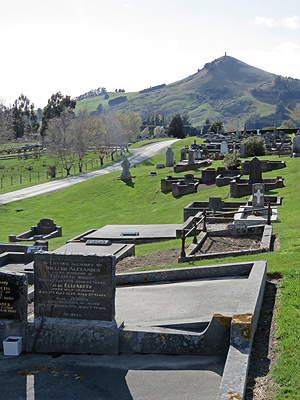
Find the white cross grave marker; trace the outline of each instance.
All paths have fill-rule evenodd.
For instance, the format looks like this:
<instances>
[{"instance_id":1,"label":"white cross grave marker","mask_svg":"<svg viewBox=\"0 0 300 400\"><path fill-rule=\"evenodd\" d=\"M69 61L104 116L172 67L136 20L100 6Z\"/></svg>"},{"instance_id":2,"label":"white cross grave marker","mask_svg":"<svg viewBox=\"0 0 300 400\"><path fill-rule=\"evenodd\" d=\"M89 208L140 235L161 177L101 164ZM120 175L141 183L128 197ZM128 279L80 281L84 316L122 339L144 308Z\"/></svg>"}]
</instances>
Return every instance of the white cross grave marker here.
<instances>
[{"instance_id":1,"label":"white cross grave marker","mask_svg":"<svg viewBox=\"0 0 300 400\"><path fill-rule=\"evenodd\" d=\"M261 202L260 198L264 196L263 192L262 194L259 188L255 194L254 192L254 196L258 197L257 198L257 203L260 204Z\"/></svg>"}]
</instances>

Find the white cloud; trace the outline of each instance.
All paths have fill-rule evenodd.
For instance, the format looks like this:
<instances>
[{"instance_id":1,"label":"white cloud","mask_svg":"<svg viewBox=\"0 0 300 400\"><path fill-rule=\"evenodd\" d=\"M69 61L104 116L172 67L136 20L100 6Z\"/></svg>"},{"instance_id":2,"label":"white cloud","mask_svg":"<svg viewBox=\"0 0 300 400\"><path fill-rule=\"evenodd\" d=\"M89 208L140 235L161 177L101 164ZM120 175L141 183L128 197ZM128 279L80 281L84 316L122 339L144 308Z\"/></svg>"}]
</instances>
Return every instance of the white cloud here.
<instances>
[{"instance_id":1,"label":"white cloud","mask_svg":"<svg viewBox=\"0 0 300 400\"><path fill-rule=\"evenodd\" d=\"M275 20L273 18L269 18L256 16L254 20L254 24L257 25L261 25L269 27L273 27L275 24Z\"/></svg>"},{"instance_id":2,"label":"white cloud","mask_svg":"<svg viewBox=\"0 0 300 400\"><path fill-rule=\"evenodd\" d=\"M125 3L123 6L124 8L128 8L132 6L132 3Z\"/></svg>"},{"instance_id":3,"label":"white cloud","mask_svg":"<svg viewBox=\"0 0 300 400\"><path fill-rule=\"evenodd\" d=\"M299 51L300 49L300 45L297 44L293 42L289 41L281 44L277 46L277 49L283 52L288 52Z\"/></svg>"},{"instance_id":4,"label":"white cloud","mask_svg":"<svg viewBox=\"0 0 300 400\"><path fill-rule=\"evenodd\" d=\"M288 17L283 19L281 23L283 25L291 29L296 29L300 27L299 22L299 17L297 16L293 16L295 17Z\"/></svg>"}]
</instances>

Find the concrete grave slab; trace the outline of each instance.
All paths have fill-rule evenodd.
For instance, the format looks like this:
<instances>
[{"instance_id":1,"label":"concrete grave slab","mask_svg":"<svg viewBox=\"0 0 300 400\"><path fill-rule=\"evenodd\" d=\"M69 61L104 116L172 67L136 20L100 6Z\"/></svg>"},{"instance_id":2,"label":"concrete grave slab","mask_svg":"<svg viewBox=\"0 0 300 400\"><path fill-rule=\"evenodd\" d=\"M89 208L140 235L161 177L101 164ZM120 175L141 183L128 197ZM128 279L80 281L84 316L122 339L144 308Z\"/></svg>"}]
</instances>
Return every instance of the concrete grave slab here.
<instances>
[{"instance_id":1,"label":"concrete grave slab","mask_svg":"<svg viewBox=\"0 0 300 400\"><path fill-rule=\"evenodd\" d=\"M70 242L55 250L55 252L66 253L78 253L87 255L88 254L111 255L115 256L117 261L129 256L135 255L135 244L116 243L112 243L108 240L98 239L89 239L84 242Z\"/></svg>"},{"instance_id":2,"label":"concrete grave slab","mask_svg":"<svg viewBox=\"0 0 300 400\"><path fill-rule=\"evenodd\" d=\"M176 239L176 230L183 226L180 224L157 224L155 225L107 225L97 230L92 232L81 238L81 240L101 240L105 239L114 242L133 243L137 244Z\"/></svg>"},{"instance_id":3,"label":"concrete grave slab","mask_svg":"<svg viewBox=\"0 0 300 400\"><path fill-rule=\"evenodd\" d=\"M258 225L267 224L268 218L268 211L267 209L263 209L260 211L254 211L253 213L249 212L254 207L246 206L244 207L240 207L238 211L239 212L234 215L234 224L237 225L247 225L245 226ZM270 222L271 224L276 223L278 218L277 215L277 208L275 207L271 207L271 215Z\"/></svg>"}]
</instances>

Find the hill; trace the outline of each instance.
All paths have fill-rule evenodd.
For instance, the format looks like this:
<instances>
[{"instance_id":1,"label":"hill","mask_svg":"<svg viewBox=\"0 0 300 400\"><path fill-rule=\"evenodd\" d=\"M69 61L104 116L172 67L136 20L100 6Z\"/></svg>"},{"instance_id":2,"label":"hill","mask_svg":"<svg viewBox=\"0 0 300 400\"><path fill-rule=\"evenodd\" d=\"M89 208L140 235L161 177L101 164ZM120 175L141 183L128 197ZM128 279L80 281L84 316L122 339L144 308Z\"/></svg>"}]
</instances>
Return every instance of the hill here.
<instances>
[{"instance_id":1,"label":"hill","mask_svg":"<svg viewBox=\"0 0 300 400\"><path fill-rule=\"evenodd\" d=\"M191 121L194 126L203 126L207 117L212 121L218 119L222 120L227 128L242 128L246 122L248 128L256 127L260 128L276 124L280 125L283 119L292 119L296 122L300 122L299 112L300 106L300 80L289 78L284 78L249 65L230 56L224 56L204 65L204 68L184 79L168 85L163 84L135 93L109 93L109 97L114 99L119 96L127 97L121 103L113 106L108 106L108 100L100 96L78 102L78 109L88 107L89 111L95 111L101 102L104 110L133 111L146 118L149 114L158 114L163 115L169 119L177 113L189 115Z\"/></svg>"}]
</instances>

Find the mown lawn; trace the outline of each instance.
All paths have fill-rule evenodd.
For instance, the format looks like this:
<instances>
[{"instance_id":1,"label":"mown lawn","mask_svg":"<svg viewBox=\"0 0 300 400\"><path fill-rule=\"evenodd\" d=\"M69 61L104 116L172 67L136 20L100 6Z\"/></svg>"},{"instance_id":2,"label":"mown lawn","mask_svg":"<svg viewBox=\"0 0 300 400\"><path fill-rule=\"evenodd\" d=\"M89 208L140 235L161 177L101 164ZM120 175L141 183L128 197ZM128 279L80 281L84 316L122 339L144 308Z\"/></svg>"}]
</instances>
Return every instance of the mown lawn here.
<instances>
[{"instance_id":1,"label":"mown lawn","mask_svg":"<svg viewBox=\"0 0 300 400\"><path fill-rule=\"evenodd\" d=\"M178 198L173 198L171 194L160 193L160 179L170 175L176 175L171 168L156 171L155 164L165 162L165 152L131 168L132 183L126 183L118 179L120 172L111 173L76 185L66 190L44 196L24 200L0 206L0 221L1 225L0 240L7 241L9 234L18 234L27 230L42 218L53 218L56 224L63 227L63 237L51 240L48 247L52 250L64 244L69 239L92 228L99 228L107 224L142 224L181 223L183 219L183 208L193 201L207 201L209 196L218 196L225 200L229 200L229 187L209 187L199 192ZM279 355L272 375L279 387L273 399L296 399L300 397L300 267L300 158L288 158L280 158L286 161L287 168L262 174L266 177L283 176L286 184L284 188L274 190L271 194L284 197L283 206L278 208L278 215L281 222L274 225L274 233L279 236L280 248L275 252L258 255L200 261L204 265L263 259L268 262L268 272L282 274L280 304L277 320L277 335L279 346ZM136 246L136 254L144 254L168 248L180 247L180 241L172 241L146 245ZM188 138L173 144L175 158L179 159L179 149L185 145L193 143L194 138ZM180 264L180 267L200 264L192 263ZM222 165L221 160L213 163L213 167ZM263 158L270 159L278 159L277 155ZM157 172L158 176L148 176L153 171ZM195 176L201 176L201 171L196 171Z\"/></svg>"}]
</instances>

